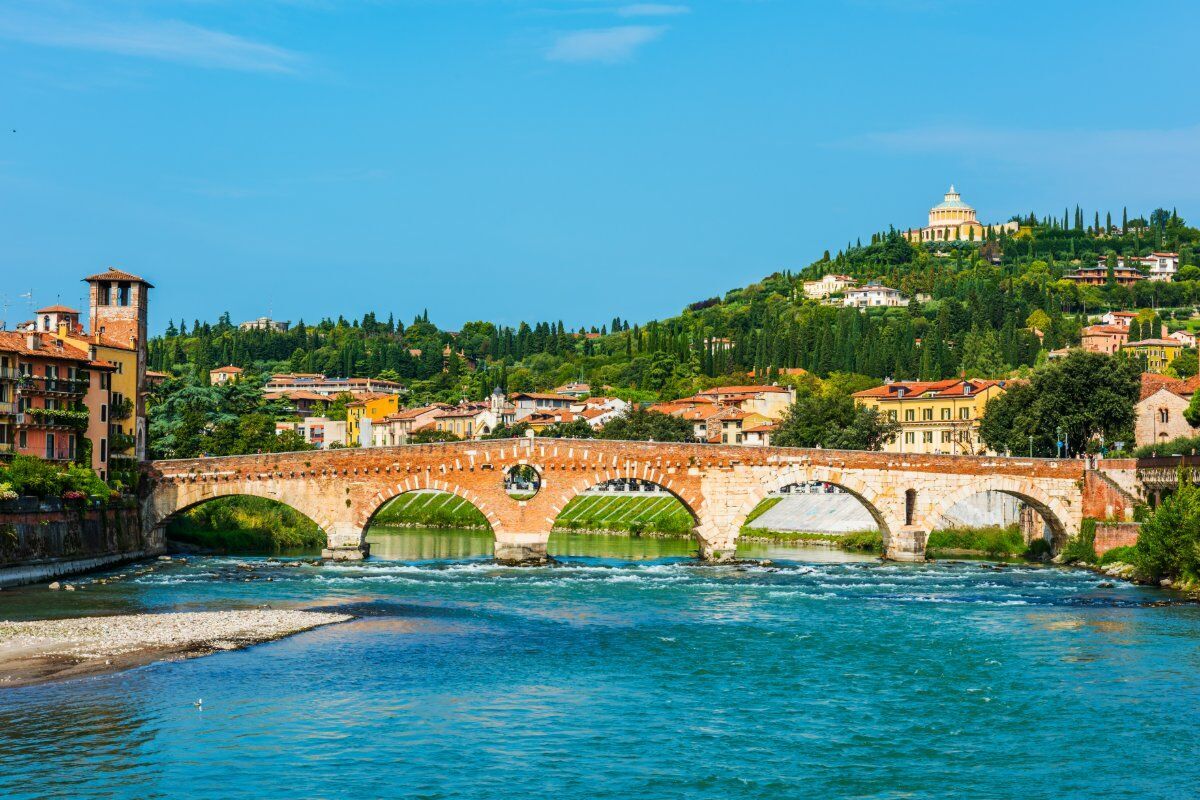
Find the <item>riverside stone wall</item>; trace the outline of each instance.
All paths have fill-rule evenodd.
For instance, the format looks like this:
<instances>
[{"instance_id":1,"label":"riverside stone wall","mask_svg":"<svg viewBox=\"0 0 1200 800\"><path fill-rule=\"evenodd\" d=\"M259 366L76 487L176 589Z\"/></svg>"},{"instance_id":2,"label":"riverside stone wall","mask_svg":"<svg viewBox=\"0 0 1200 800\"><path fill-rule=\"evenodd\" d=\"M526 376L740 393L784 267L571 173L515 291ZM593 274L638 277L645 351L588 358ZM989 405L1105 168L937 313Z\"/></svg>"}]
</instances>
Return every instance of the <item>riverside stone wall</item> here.
<instances>
[{"instance_id":1,"label":"riverside stone wall","mask_svg":"<svg viewBox=\"0 0 1200 800\"><path fill-rule=\"evenodd\" d=\"M166 549L160 532L143 533L138 509L81 509L52 512L0 513L0 586L30 583L158 554Z\"/></svg>"},{"instance_id":2,"label":"riverside stone wall","mask_svg":"<svg viewBox=\"0 0 1200 800\"><path fill-rule=\"evenodd\" d=\"M1100 522L1096 524L1094 545L1095 553L1099 556L1116 547L1133 546L1137 544L1140 531L1140 523L1130 522Z\"/></svg>"}]
</instances>

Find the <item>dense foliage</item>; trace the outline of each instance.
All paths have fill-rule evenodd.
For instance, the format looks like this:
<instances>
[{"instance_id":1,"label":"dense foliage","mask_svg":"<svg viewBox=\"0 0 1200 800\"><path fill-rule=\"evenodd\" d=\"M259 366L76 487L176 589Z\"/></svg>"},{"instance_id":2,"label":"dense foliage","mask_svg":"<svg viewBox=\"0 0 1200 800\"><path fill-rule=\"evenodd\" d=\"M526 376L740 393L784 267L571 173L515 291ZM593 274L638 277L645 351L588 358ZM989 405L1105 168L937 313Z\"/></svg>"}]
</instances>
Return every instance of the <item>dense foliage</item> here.
<instances>
[{"instance_id":1,"label":"dense foliage","mask_svg":"<svg viewBox=\"0 0 1200 800\"><path fill-rule=\"evenodd\" d=\"M237 496L211 500L171 520L166 531L170 539L225 552L273 553L283 550L316 550L326 544L326 535L313 521L286 505L269 499L249 496Z\"/></svg>"},{"instance_id":2,"label":"dense foliage","mask_svg":"<svg viewBox=\"0 0 1200 800\"><path fill-rule=\"evenodd\" d=\"M789 447L819 447L833 449L878 450L897 433L900 427L898 423L886 419L874 409L857 406L842 381L827 381L823 387L816 388L808 382L798 387L796 400L780 424L772 439L774 445Z\"/></svg>"},{"instance_id":3,"label":"dense foliage","mask_svg":"<svg viewBox=\"0 0 1200 800\"><path fill-rule=\"evenodd\" d=\"M152 458L189 458L204 455L223 455L268 452L285 452L312 449L300 435L289 430L276 435L275 420L287 414L284 407L264 401L261 386L251 376L248 380L220 386L206 386L180 380L169 380L153 391L149 405L150 454Z\"/></svg>"},{"instance_id":4,"label":"dense foliage","mask_svg":"<svg viewBox=\"0 0 1200 800\"><path fill-rule=\"evenodd\" d=\"M87 497L97 497L107 500L110 495L110 489L89 467L75 464L62 466L33 456L16 455L9 461L0 463L0 496L19 495L45 498L62 497L72 492Z\"/></svg>"},{"instance_id":5,"label":"dense foliage","mask_svg":"<svg viewBox=\"0 0 1200 800\"><path fill-rule=\"evenodd\" d=\"M1134 563L1141 576L1155 580L1163 578L1195 580L1200 578L1200 489L1184 479L1178 491L1164 499L1148 521L1142 524L1134 554Z\"/></svg>"},{"instance_id":6,"label":"dense foliage","mask_svg":"<svg viewBox=\"0 0 1200 800\"><path fill-rule=\"evenodd\" d=\"M1140 367L1134 360L1081 351L1073 352L1035 372L1028 382L1012 382L1005 393L989 402L980 429L981 438L995 451L1050 457L1059 454L1058 442L1063 441L1063 456L1097 447L1099 436L1109 445L1116 441L1132 442L1134 407L1140 391Z\"/></svg>"}]
</instances>

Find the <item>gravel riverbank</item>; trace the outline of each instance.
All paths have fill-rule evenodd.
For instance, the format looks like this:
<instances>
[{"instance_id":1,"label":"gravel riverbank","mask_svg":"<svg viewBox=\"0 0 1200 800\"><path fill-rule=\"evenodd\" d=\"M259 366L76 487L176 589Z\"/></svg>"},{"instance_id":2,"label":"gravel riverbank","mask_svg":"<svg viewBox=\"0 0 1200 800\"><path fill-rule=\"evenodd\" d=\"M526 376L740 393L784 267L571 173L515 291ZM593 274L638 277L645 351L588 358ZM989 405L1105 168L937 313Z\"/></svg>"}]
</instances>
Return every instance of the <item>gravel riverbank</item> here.
<instances>
[{"instance_id":1,"label":"gravel riverbank","mask_svg":"<svg viewBox=\"0 0 1200 800\"><path fill-rule=\"evenodd\" d=\"M127 615L10 622L0 622L0 688L40 683L120 670L161 660L199 656L223 650L232 650L280 638L317 627L351 619L351 615L297 610L250 609L244 610Z\"/></svg>"}]
</instances>

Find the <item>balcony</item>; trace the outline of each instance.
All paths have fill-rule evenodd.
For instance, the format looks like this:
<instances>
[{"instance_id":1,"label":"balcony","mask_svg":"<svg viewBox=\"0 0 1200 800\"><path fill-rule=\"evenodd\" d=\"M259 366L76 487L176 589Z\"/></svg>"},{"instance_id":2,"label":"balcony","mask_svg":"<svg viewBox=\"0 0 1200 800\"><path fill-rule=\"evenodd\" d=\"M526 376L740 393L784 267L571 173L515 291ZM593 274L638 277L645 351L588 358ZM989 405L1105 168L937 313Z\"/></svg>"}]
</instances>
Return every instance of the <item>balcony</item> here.
<instances>
[{"instance_id":1,"label":"balcony","mask_svg":"<svg viewBox=\"0 0 1200 800\"><path fill-rule=\"evenodd\" d=\"M46 394L80 396L88 391L90 384L90 379L86 377L76 378L54 378L45 376L29 375L20 375L19 380L19 388L23 394Z\"/></svg>"},{"instance_id":2,"label":"balcony","mask_svg":"<svg viewBox=\"0 0 1200 800\"><path fill-rule=\"evenodd\" d=\"M9 416L13 415L17 413L17 404L14 402L0 401L0 417Z\"/></svg>"},{"instance_id":3,"label":"balcony","mask_svg":"<svg viewBox=\"0 0 1200 800\"><path fill-rule=\"evenodd\" d=\"M16 427L33 428L82 430L89 425L89 413L84 410L48 409L40 408L27 408L24 413L16 414Z\"/></svg>"},{"instance_id":4,"label":"balcony","mask_svg":"<svg viewBox=\"0 0 1200 800\"><path fill-rule=\"evenodd\" d=\"M0 381L16 381L21 377L18 371L12 368L0 368Z\"/></svg>"}]
</instances>

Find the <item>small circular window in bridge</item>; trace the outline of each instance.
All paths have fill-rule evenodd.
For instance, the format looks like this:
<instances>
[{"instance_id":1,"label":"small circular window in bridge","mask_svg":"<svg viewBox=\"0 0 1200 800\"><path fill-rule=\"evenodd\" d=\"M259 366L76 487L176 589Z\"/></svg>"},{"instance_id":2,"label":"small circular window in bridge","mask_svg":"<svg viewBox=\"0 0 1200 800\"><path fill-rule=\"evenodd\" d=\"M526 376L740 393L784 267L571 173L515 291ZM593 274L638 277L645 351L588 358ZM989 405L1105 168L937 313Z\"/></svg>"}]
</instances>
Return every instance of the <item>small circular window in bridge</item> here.
<instances>
[{"instance_id":1,"label":"small circular window in bridge","mask_svg":"<svg viewBox=\"0 0 1200 800\"><path fill-rule=\"evenodd\" d=\"M504 485L506 493L515 500L528 500L537 494L541 487L541 477L539 472L532 466L525 464L518 464L508 469L504 474Z\"/></svg>"}]
</instances>

